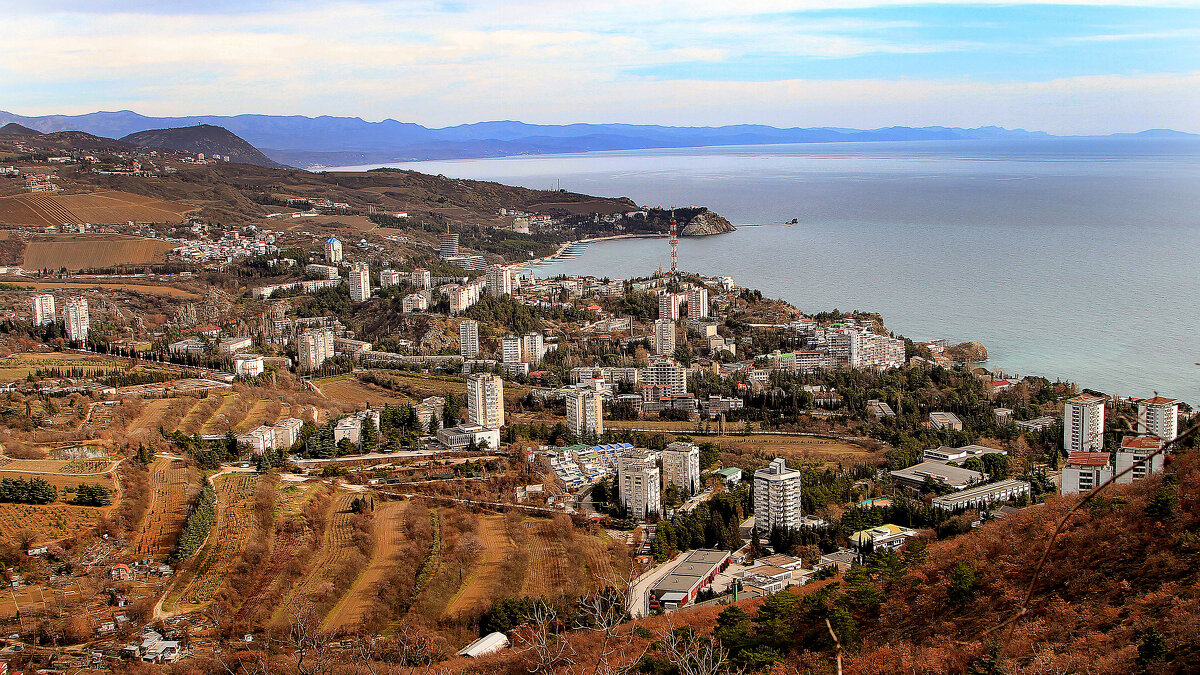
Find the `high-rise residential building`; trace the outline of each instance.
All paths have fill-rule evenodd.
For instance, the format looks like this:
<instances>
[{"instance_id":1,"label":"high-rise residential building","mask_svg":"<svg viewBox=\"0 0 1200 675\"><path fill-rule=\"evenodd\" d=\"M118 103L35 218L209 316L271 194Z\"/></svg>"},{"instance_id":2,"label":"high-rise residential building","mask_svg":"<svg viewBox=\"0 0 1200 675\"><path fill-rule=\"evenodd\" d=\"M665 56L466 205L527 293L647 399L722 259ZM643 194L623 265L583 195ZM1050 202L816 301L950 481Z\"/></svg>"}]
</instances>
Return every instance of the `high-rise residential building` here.
<instances>
[{"instance_id":1,"label":"high-rise residential building","mask_svg":"<svg viewBox=\"0 0 1200 675\"><path fill-rule=\"evenodd\" d=\"M313 330L301 334L297 340L298 361L302 369L313 370L321 366L334 355L334 336L332 331L326 330Z\"/></svg>"},{"instance_id":2,"label":"high-rise residential building","mask_svg":"<svg viewBox=\"0 0 1200 675\"><path fill-rule=\"evenodd\" d=\"M1127 469L1132 469L1126 474L1118 478L1116 482L1124 484L1143 478L1151 474L1162 472L1164 465L1164 458L1163 453L1150 457L1162 448L1165 441L1155 435L1145 435L1141 436L1127 436L1122 439L1119 449L1115 452L1115 464L1114 471L1117 476Z\"/></svg>"},{"instance_id":3,"label":"high-rise residential building","mask_svg":"<svg viewBox=\"0 0 1200 675\"><path fill-rule=\"evenodd\" d=\"M388 269L381 270L380 279L380 288L385 289L390 287L399 285L401 276L400 272Z\"/></svg>"},{"instance_id":4,"label":"high-rise residential building","mask_svg":"<svg viewBox=\"0 0 1200 675\"><path fill-rule=\"evenodd\" d=\"M1178 434L1178 408L1179 404L1177 400L1157 396L1153 398L1138 400L1138 434L1152 434L1165 441L1174 440Z\"/></svg>"},{"instance_id":5,"label":"high-rise residential building","mask_svg":"<svg viewBox=\"0 0 1200 675\"><path fill-rule=\"evenodd\" d=\"M468 413L470 422L486 428L497 429L504 426L504 408L502 379L491 373L480 373L468 376L467 380L468 394Z\"/></svg>"},{"instance_id":6,"label":"high-rise residential building","mask_svg":"<svg viewBox=\"0 0 1200 675\"><path fill-rule=\"evenodd\" d=\"M477 357L479 353L479 325L477 321L465 319L460 322L459 328L460 346L460 355L465 359L473 359Z\"/></svg>"},{"instance_id":7,"label":"high-rise residential building","mask_svg":"<svg viewBox=\"0 0 1200 675\"><path fill-rule=\"evenodd\" d=\"M459 235L456 233L444 233L438 235L439 249L439 253L442 258L447 258L459 255Z\"/></svg>"},{"instance_id":8,"label":"high-rise residential building","mask_svg":"<svg viewBox=\"0 0 1200 675\"><path fill-rule=\"evenodd\" d=\"M522 350L523 360L531 364L538 364L545 355L546 350L543 335L539 332L533 332L522 337Z\"/></svg>"},{"instance_id":9,"label":"high-rise residential building","mask_svg":"<svg viewBox=\"0 0 1200 675\"><path fill-rule=\"evenodd\" d=\"M662 452L664 480L664 485L675 485L690 496L700 492L700 474L699 449L697 445L684 442L671 442Z\"/></svg>"},{"instance_id":10,"label":"high-rise residential building","mask_svg":"<svg viewBox=\"0 0 1200 675\"><path fill-rule=\"evenodd\" d=\"M508 336L502 339L502 361L505 363L517 363L522 361L522 338L518 336Z\"/></svg>"},{"instance_id":11,"label":"high-rise residential building","mask_svg":"<svg viewBox=\"0 0 1200 675\"><path fill-rule=\"evenodd\" d=\"M48 294L38 294L32 297L32 312L34 325L42 325L54 323L56 319L56 312L54 295Z\"/></svg>"},{"instance_id":12,"label":"high-rise residential building","mask_svg":"<svg viewBox=\"0 0 1200 675\"><path fill-rule=\"evenodd\" d=\"M1114 471L1108 453L1102 452L1074 451L1069 453L1067 461L1062 471L1061 480L1061 493L1065 495L1087 492L1113 477Z\"/></svg>"},{"instance_id":13,"label":"high-rise residential building","mask_svg":"<svg viewBox=\"0 0 1200 675\"><path fill-rule=\"evenodd\" d=\"M680 305L686 299L686 295L679 293L674 293L664 292L659 297L659 318L662 319L676 320L680 318Z\"/></svg>"},{"instance_id":14,"label":"high-rise residential building","mask_svg":"<svg viewBox=\"0 0 1200 675\"><path fill-rule=\"evenodd\" d=\"M652 346L656 354L669 356L674 353L676 346L676 331L675 323L668 319L659 319L654 322L652 340Z\"/></svg>"},{"instance_id":15,"label":"high-rise residential building","mask_svg":"<svg viewBox=\"0 0 1200 675\"><path fill-rule=\"evenodd\" d=\"M801 525L801 471L787 468L785 458L776 458L767 467L757 470L754 475L755 529L762 533L768 533L775 528L795 529Z\"/></svg>"},{"instance_id":16,"label":"high-rise residential building","mask_svg":"<svg viewBox=\"0 0 1200 675\"><path fill-rule=\"evenodd\" d=\"M846 328L838 332L833 332L828 335L829 351L836 364L853 368L889 368L902 366L905 361L905 344L902 340L856 328Z\"/></svg>"},{"instance_id":17,"label":"high-rise residential building","mask_svg":"<svg viewBox=\"0 0 1200 675\"><path fill-rule=\"evenodd\" d=\"M660 472L654 454L644 451L640 451L618 458L618 481L621 504L632 517L642 519L652 515L661 513L661 497Z\"/></svg>"},{"instance_id":18,"label":"high-rise residential building","mask_svg":"<svg viewBox=\"0 0 1200 675\"><path fill-rule=\"evenodd\" d=\"M325 258L327 262L335 265L341 262L343 258L342 244L337 238L331 236L324 245Z\"/></svg>"},{"instance_id":19,"label":"high-rise residential building","mask_svg":"<svg viewBox=\"0 0 1200 675\"><path fill-rule=\"evenodd\" d=\"M601 435L603 431L603 421L602 396L598 391L578 390L568 394L566 400L567 425L575 434L578 439L588 438Z\"/></svg>"},{"instance_id":20,"label":"high-rise residential building","mask_svg":"<svg viewBox=\"0 0 1200 675\"><path fill-rule=\"evenodd\" d=\"M414 286L421 289L427 290L431 288L431 274L429 270L419 268L413 270L410 274L410 283Z\"/></svg>"},{"instance_id":21,"label":"high-rise residential building","mask_svg":"<svg viewBox=\"0 0 1200 675\"><path fill-rule=\"evenodd\" d=\"M643 372L642 383L647 386L655 385L668 387L671 396L687 394L686 369L676 361L670 358L660 358L653 360Z\"/></svg>"},{"instance_id":22,"label":"high-rise residential building","mask_svg":"<svg viewBox=\"0 0 1200 675\"><path fill-rule=\"evenodd\" d=\"M1066 401L1064 408L1064 447L1068 452L1085 451L1102 451L1104 447L1104 412L1105 398L1089 394L1083 393Z\"/></svg>"},{"instance_id":23,"label":"high-rise residential building","mask_svg":"<svg viewBox=\"0 0 1200 675\"><path fill-rule=\"evenodd\" d=\"M497 298L512 293L512 278L507 267L500 265L490 265L485 272L485 286L490 297Z\"/></svg>"},{"instance_id":24,"label":"high-rise residential building","mask_svg":"<svg viewBox=\"0 0 1200 675\"><path fill-rule=\"evenodd\" d=\"M708 289L703 286L698 286L688 289L686 294L687 300L687 314L689 318L703 318L709 316L709 306Z\"/></svg>"},{"instance_id":25,"label":"high-rise residential building","mask_svg":"<svg viewBox=\"0 0 1200 675\"><path fill-rule=\"evenodd\" d=\"M90 327L90 317L87 299L82 296L67 298L64 313L64 320L67 336L70 341L86 342Z\"/></svg>"},{"instance_id":26,"label":"high-rise residential building","mask_svg":"<svg viewBox=\"0 0 1200 675\"><path fill-rule=\"evenodd\" d=\"M368 263L362 262L358 262L353 265L350 271L349 276L350 295L354 302L363 302L369 299L371 295L370 278L370 269Z\"/></svg>"}]
</instances>

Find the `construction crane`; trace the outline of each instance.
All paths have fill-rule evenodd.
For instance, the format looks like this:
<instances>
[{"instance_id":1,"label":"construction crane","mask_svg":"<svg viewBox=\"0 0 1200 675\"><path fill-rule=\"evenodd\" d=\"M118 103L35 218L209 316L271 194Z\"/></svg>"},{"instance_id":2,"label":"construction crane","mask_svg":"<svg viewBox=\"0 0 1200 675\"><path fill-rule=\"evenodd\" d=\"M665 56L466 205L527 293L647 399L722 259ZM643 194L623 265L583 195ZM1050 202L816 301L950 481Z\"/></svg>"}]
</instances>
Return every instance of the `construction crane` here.
<instances>
[{"instance_id":1,"label":"construction crane","mask_svg":"<svg viewBox=\"0 0 1200 675\"><path fill-rule=\"evenodd\" d=\"M678 272L678 250L678 238L677 223L672 210L672 216L670 222L670 236L671 264L671 274L675 276Z\"/></svg>"}]
</instances>

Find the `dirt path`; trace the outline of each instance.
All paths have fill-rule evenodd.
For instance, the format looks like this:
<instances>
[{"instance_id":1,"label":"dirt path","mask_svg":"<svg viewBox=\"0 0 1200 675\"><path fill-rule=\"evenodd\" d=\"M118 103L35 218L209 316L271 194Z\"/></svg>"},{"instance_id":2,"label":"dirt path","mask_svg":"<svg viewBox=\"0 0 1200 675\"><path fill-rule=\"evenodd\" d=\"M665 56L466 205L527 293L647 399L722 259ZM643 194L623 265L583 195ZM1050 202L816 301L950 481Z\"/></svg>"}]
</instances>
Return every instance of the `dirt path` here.
<instances>
[{"instance_id":1,"label":"dirt path","mask_svg":"<svg viewBox=\"0 0 1200 675\"><path fill-rule=\"evenodd\" d=\"M326 618L326 628L336 631L351 629L358 625L371 604L376 585L390 573L393 563L393 557L403 541L402 521L408 502L389 501L379 503L376 508L374 520L375 543L371 561L342 600Z\"/></svg>"}]
</instances>

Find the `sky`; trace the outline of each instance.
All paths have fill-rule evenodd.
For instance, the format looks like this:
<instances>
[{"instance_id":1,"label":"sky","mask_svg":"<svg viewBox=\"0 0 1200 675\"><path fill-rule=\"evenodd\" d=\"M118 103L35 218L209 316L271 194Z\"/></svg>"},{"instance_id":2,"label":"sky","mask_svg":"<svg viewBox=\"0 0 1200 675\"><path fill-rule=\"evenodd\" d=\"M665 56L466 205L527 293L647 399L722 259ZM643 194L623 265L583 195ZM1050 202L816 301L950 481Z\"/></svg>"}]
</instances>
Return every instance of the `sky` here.
<instances>
[{"instance_id":1,"label":"sky","mask_svg":"<svg viewBox=\"0 0 1200 675\"><path fill-rule=\"evenodd\" d=\"M1163 128L1200 132L1200 2L1069 2L1064 4L943 2L915 4L885 0L683 0L517 0L513 2L396 0L188 0L0 0L6 31L0 43L0 109L28 116L128 109L149 115L246 114L354 116L373 121L388 118L438 127L503 118L534 123L611 122L675 125L769 124L783 127L1000 126L1064 133L1108 133Z\"/></svg>"}]
</instances>

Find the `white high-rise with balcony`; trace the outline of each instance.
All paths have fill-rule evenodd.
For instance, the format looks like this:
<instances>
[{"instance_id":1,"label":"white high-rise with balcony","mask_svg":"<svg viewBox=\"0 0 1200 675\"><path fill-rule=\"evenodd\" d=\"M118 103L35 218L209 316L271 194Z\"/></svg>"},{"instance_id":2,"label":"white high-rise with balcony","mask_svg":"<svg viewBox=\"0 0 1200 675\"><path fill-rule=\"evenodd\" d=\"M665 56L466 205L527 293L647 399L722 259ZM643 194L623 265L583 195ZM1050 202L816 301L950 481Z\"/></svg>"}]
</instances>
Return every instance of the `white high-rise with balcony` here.
<instances>
[{"instance_id":1,"label":"white high-rise with balcony","mask_svg":"<svg viewBox=\"0 0 1200 675\"><path fill-rule=\"evenodd\" d=\"M653 454L643 451L622 457L618 461L618 482L621 504L633 518L644 519L649 515L661 513L661 497L660 472Z\"/></svg>"},{"instance_id":2,"label":"white high-rise with balcony","mask_svg":"<svg viewBox=\"0 0 1200 675\"><path fill-rule=\"evenodd\" d=\"M1172 441L1178 434L1178 408L1179 404L1177 400L1157 396L1149 399L1143 399L1138 402L1138 434L1152 434L1165 441Z\"/></svg>"},{"instance_id":3,"label":"white high-rise with balcony","mask_svg":"<svg viewBox=\"0 0 1200 675\"><path fill-rule=\"evenodd\" d=\"M523 336L521 344L523 359L531 364L539 364L546 352L544 338L541 332L533 332Z\"/></svg>"},{"instance_id":4,"label":"white high-rise with balcony","mask_svg":"<svg viewBox=\"0 0 1200 675\"><path fill-rule=\"evenodd\" d=\"M1064 408L1064 447L1068 452L1087 451L1102 451L1104 447L1104 412L1105 398L1089 394L1083 393L1066 401Z\"/></svg>"},{"instance_id":5,"label":"white high-rise with balcony","mask_svg":"<svg viewBox=\"0 0 1200 675\"><path fill-rule=\"evenodd\" d=\"M297 340L297 350L298 360L302 369L313 370L317 368L334 355L334 334L328 330L315 330L302 333Z\"/></svg>"},{"instance_id":6,"label":"white high-rise with balcony","mask_svg":"<svg viewBox=\"0 0 1200 675\"><path fill-rule=\"evenodd\" d=\"M679 320L680 316L680 305L686 299L686 295L679 293L674 293L664 292L659 297L659 319Z\"/></svg>"},{"instance_id":7,"label":"white high-rise with balcony","mask_svg":"<svg viewBox=\"0 0 1200 675\"><path fill-rule=\"evenodd\" d=\"M674 353L676 346L676 335L674 322L668 319L659 319L654 322L654 330L652 338L652 345L656 354L660 355L669 356Z\"/></svg>"},{"instance_id":8,"label":"white high-rise with balcony","mask_svg":"<svg viewBox=\"0 0 1200 675\"><path fill-rule=\"evenodd\" d=\"M90 317L87 299L83 297L72 297L67 300L64 312L64 321L68 340L82 342L86 341L90 328Z\"/></svg>"},{"instance_id":9,"label":"white high-rise with balcony","mask_svg":"<svg viewBox=\"0 0 1200 675\"><path fill-rule=\"evenodd\" d=\"M349 281L351 298L355 302L363 302L369 299L371 295L370 278L370 269L368 263L360 262L353 265L349 274Z\"/></svg>"},{"instance_id":10,"label":"white high-rise with balcony","mask_svg":"<svg viewBox=\"0 0 1200 675\"><path fill-rule=\"evenodd\" d=\"M602 395L595 391L580 390L572 392L566 398L567 425L574 433L578 439L588 438L594 436L598 436L604 432L603 421Z\"/></svg>"},{"instance_id":11,"label":"white high-rise with balcony","mask_svg":"<svg viewBox=\"0 0 1200 675\"><path fill-rule=\"evenodd\" d=\"M50 294L38 294L32 297L32 312L34 325L42 325L55 323L56 318L55 297Z\"/></svg>"},{"instance_id":12,"label":"white high-rise with balcony","mask_svg":"<svg viewBox=\"0 0 1200 675\"><path fill-rule=\"evenodd\" d=\"M700 491L700 474L699 449L697 445L684 442L671 442L662 452L664 479L665 485L676 485L688 495L694 495Z\"/></svg>"},{"instance_id":13,"label":"white high-rise with balcony","mask_svg":"<svg viewBox=\"0 0 1200 675\"><path fill-rule=\"evenodd\" d=\"M755 472L754 479L755 527L760 533L768 533L774 528L796 529L801 525L801 471L787 468L784 458L776 458L768 466Z\"/></svg>"},{"instance_id":14,"label":"white high-rise with balcony","mask_svg":"<svg viewBox=\"0 0 1200 675\"><path fill-rule=\"evenodd\" d=\"M505 363L518 363L522 361L522 338L518 336L512 336L511 335L502 339L502 361Z\"/></svg>"},{"instance_id":15,"label":"white high-rise with balcony","mask_svg":"<svg viewBox=\"0 0 1200 675\"><path fill-rule=\"evenodd\" d=\"M489 429L498 429L504 426L504 408L502 379L491 373L470 374L467 379L468 397L468 414L470 422Z\"/></svg>"},{"instance_id":16,"label":"white high-rise with balcony","mask_svg":"<svg viewBox=\"0 0 1200 675\"><path fill-rule=\"evenodd\" d=\"M476 358L479 352L479 326L478 322L469 319L465 319L460 322L459 328L460 338L460 355L465 359L472 359Z\"/></svg>"},{"instance_id":17,"label":"white high-rise with balcony","mask_svg":"<svg viewBox=\"0 0 1200 675\"><path fill-rule=\"evenodd\" d=\"M643 385L657 385L670 387L670 395L685 395L687 391L687 370L672 358L662 358L653 360L643 371L642 379Z\"/></svg>"},{"instance_id":18,"label":"white high-rise with balcony","mask_svg":"<svg viewBox=\"0 0 1200 675\"><path fill-rule=\"evenodd\" d=\"M335 265L341 262L343 258L342 243L335 237L330 237L324 244L325 259L328 262Z\"/></svg>"},{"instance_id":19,"label":"white high-rise with balcony","mask_svg":"<svg viewBox=\"0 0 1200 675\"><path fill-rule=\"evenodd\" d=\"M512 293L512 278L507 267L500 265L493 265L488 267L485 273L485 286L490 297L497 298Z\"/></svg>"},{"instance_id":20,"label":"white high-rise with balcony","mask_svg":"<svg viewBox=\"0 0 1200 675\"><path fill-rule=\"evenodd\" d=\"M689 318L704 318L709 316L709 306L708 289L703 286L698 286L689 289L686 294L687 300L687 314Z\"/></svg>"},{"instance_id":21,"label":"white high-rise with balcony","mask_svg":"<svg viewBox=\"0 0 1200 675\"><path fill-rule=\"evenodd\" d=\"M411 271L410 276L410 283L414 286L420 289L427 290L431 288L432 279L429 270L418 268Z\"/></svg>"}]
</instances>

